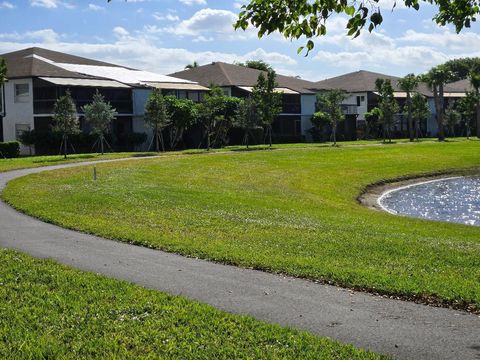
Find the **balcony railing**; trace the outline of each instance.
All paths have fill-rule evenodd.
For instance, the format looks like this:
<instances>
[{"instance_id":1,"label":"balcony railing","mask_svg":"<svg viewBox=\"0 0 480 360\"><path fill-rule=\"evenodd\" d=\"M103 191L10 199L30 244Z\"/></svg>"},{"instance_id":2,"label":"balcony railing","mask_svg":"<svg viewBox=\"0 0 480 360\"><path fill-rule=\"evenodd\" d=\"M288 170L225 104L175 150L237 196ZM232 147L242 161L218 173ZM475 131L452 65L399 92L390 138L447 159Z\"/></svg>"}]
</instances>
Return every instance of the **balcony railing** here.
<instances>
[{"instance_id":1,"label":"balcony railing","mask_svg":"<svg viewBox=\"0 0 480 360\"><path fill-rule=\"evenodd\" d=\"M341 106L342 112L346 115L358 115L358 106L353 104L342 104Z\"/></svg>"},{"instance_id":2,"label":"balcony railing","mask_svg":"<svg viewBox=\"0 0 480 360\"><path fill-rule=\"evenodd\" d=\"M50 99L51 100L35 100L33 106L34 104L34 114L53 114L55 101ZM131 101L112 101L111 104L114 109L115 107L117 114L132 114L133 109ZM91 100L85 101L79 100L75 101L78 113L83 114L82 107L87 104L91 103Z\"/></svg>"}]
</instances>

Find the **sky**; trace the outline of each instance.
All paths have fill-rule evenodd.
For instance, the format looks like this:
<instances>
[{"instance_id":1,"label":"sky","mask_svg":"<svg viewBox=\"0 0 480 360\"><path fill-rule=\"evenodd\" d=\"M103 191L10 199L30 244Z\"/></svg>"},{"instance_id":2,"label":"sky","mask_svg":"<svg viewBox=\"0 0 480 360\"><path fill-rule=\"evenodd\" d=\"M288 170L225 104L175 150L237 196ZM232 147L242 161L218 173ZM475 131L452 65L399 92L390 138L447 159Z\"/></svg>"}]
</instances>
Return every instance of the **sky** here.
<instances>
[{"instance_id":1,"label":"sky","mask_svg":"<svg viewBox=\"0 0 480 360\"><path fill-rule=\"evenodd\" d=\"M394 0L379 0L385 22L371 34L365 31L356 39L349 38L345 31L346 19L340 15L327 20L327 36L315 39L315 48L307 57L297 54L297 48L305 44L306 40L290 41L277 34L258 39L255 30L235 31L232 26L242 6L247 0L228 1L222 0L115 0L107 4L107 0L0 0L0 54L32 46L36 46L159 73L166 74L182 70L186 65L196 61L201 65L216 61L241 62L252 59L267 61L279 73L316 81L354 71L365 70L400 76L410 73L421 73L436 65L453 58L480 56L480 24L473 23L471 28L456 34L451 26L439 27L432 20L437 8L422 1L420 11L402 7L403 1L399 2L392 11Z\"/></svg>"}]
</instances>

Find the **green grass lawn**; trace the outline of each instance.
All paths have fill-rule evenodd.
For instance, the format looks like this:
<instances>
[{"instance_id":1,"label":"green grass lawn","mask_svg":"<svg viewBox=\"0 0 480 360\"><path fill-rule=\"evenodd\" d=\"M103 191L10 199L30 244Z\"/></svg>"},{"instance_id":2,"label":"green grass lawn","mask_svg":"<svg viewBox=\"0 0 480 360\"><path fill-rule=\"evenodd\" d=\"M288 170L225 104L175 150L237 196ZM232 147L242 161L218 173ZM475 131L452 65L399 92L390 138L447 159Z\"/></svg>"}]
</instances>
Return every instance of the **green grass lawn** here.
<instances>
[{"instance_id":1,"label":"green grass lawn","mask_svg":"<svg viewBox=\"0 0 480 360\"><path fill-rule=\"evenodd\" d=\"M155 153L108 153L103 155L94 153L90 154L81 154L69 155L67 159L64 159L63 155L49 156L36 156L22 157L10 159L0 159L0 172L4 172L9 171L27 168L39 167L53 165L58 165L66 163L107 160L122 158L145 156L155 155Z\"/></svg>"},{"instance_id":2,"label":"green grass lawn","mask_svg":"<svg viewBox=\"0 0 480 360\"><path fill-rule=\"evenodd\" d=\"M4 172L21 169L69 163L106 160L122 158L148 156L158 155L160 154L150 152L148 153L129 152L125 153L107 153L103 155L95 153L89 154L75 154L69 155L67 159L64 159L63 155L43 156L29 156L11 159L6 159L0 158L0 172ZM327 147L331 145L330 143L298 143L294 144L275 144L273 149L284 149L322 147ZM377 145L382 143L377 140L363 140L361 141L341 142L337 143L342 146ZM183 154L205 153L205 149L190 149L181 151L164 153L162 155ZM212 149L211 152L219 152L245 150L245 147L236 145L218 149ZM257 145L249 147L252 150L266 149L266 145ZM393 140L395 143L402 144L408 143L408 139ZM422 139L422 142L434 142L436 139ZM465 141L465 138L458 138L453 141Z\"/></svg>"},{"instance_id":3,"label":"green grass lawn","mask_svg":"<svg viewBox=\"0 0 480 360\"><path fill-rule=\"evenodd\" d=\"M0 249L0 358L5 359L39 359L126 358L225 359L260 358L283 359L380 359L380 356L303 332L264 323L245 316L232 315L184 298L171 296L152 290L148 290L128 283L70 269L50 261L36 260L16 252Z\"/></svg>"},{"instance_id":4,"label":"green grass lawn","mask_svg":"<svg viewBox=\"0 0 480 360\"><path fill-rule=\"evenodd\" d=\"M480 141L462 141L442 143L427 142L413 145L288 148L276 151L258 151L187 155L98 165L98 182L91 181L91 168L70 169L34 175L12 181L3 194L4 199L25 212L63 226L112 238L206 259L330 282L344 286L400 296L443 302L460 307L480 308L480 228L394 216L362 207L355 199L367 184L401 176L468 168L480 168Z\"/></svg>"}]
</instances>

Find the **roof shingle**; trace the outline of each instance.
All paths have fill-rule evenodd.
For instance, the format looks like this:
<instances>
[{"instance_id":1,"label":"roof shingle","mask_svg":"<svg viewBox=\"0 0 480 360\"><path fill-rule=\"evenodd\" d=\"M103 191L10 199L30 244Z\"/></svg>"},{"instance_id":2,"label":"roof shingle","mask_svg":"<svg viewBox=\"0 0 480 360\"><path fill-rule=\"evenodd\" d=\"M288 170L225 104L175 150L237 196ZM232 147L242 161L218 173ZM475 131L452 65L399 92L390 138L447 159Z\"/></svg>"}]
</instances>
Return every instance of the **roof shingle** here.
<instances>
[{"instance_id":1,"label":"roof shingle","mask_svg":"<svg viewBox=\"0 0 480 360\"><path fill-rule=\"evenodd\" d=\"M44 76L80 78L88 78L90 77L66 70L45 60L59 63L78 64L102 66L109 66L118 67L118 65L110 64L103 62L58 52L36 47L32 47L18 51L0 55L1 58L4 58L7 64L7 78L18 78Z\"/></svg>"},{"instance_id":2,"label":"roof shingle","mask_svg":"<svg viewBox=\"0 0 480 360\"><path fill-rule=\"evenodd\" d=\"M257 83L258 77L262 71L255 69L248 68L243 66L219 62L215 62L210 64L170 74L169 76L180 78L197 82L204 86L216 85L224 87L231 86L242 86L253 87ZM316 83L292 77L277 74L276 80L279 87L287 88L305 94L311 94L315 93Z\"/></svg>"}]
</instances>

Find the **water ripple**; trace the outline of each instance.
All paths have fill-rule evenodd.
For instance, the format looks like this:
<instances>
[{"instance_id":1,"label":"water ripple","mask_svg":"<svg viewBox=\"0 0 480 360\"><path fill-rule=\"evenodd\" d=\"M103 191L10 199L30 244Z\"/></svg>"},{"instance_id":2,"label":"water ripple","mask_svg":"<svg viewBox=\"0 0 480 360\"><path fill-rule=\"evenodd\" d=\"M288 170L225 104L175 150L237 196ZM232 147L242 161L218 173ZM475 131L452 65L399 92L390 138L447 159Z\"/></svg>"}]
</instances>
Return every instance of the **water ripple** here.
<instances>
[{"instance_id":1,"label":"water ripple","mask_svg":"<svg viewBox=\"0 0 480 360\"><path fill-rule=\"evenodd\" d=\"M437 180L412 185L393 190L386 193L378 200L379 204L387 211L393 214L397 214L421 218L458 223L476 226L480 226L480 177L460 177Z\"/></svg>"}]
</instances>

